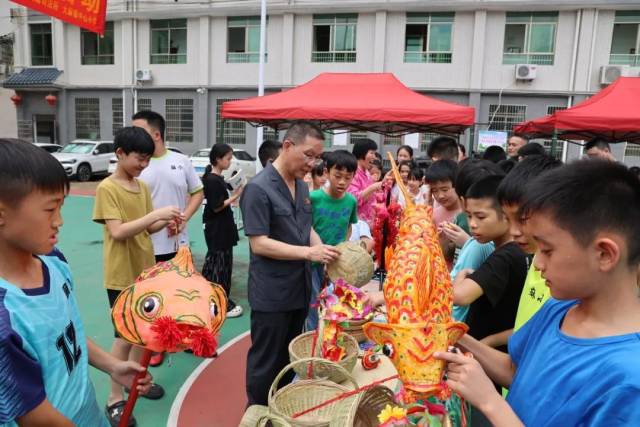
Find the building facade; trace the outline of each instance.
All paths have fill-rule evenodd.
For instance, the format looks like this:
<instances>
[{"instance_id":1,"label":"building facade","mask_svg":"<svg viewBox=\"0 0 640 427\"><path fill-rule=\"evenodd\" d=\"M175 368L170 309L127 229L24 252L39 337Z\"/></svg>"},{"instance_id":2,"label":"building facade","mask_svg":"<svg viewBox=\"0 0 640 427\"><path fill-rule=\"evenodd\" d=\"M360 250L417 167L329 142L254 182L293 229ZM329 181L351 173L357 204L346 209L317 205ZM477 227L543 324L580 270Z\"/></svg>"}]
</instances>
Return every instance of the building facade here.
<instances>
[{"instance_id":1,"label":"building facade","mask_svg":"<svg viewBox=\"0 0 640 427\"><path fill-rule=\"evenodd\" d=\"M640 6L637 1L563 1L545 2L497 0L404 1L400 0L268 0L267 53L265 68L266 93L278 92L306 82L322 72L391 72L410 88L430 96L476 107L476 125L460 138L464 144L474 143L480 130L508 130L522 120L536 118L585 99L619 75L638 76L640 69ZM19 136L27 139L65 143L75 139L111 140L115 131L128 123L134 110L151 109L164 114L167 120L167 142L189 153L222 141L255 154L255 128L242 122L220 120L221 103L257 95L259 47L259 0L205 2L162 0L151 2L109 1L106 34L102 37L21 8L15 14L15 70L34 70L46 77L27 79L14 75L4 83L23 98L16 110ZM629 163L640 163L639 147L616 144L615 154ZM393 150L403 139L370 134L387 150ZM569 144L554 154L571 158L581 155L581 147ZM421 135L423 146L434 135ZM55 95L55 102L46 102L46 95Z\"/></svg>"}]
</instances>

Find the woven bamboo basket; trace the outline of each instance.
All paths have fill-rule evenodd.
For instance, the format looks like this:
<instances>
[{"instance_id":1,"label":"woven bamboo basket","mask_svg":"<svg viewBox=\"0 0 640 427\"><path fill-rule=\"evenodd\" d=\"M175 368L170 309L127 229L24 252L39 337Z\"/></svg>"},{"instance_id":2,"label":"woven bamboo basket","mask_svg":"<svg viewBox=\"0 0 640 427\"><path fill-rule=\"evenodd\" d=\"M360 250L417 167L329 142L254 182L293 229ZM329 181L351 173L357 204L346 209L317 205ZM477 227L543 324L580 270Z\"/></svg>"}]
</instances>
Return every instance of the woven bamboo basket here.
<instances>
[{"instance_id":1,"label":"woven bamboo basket","mask_svg":"<svg viewBox=\"0 0 640 427\"><path fill-rule=\"evenodd\" d=\"M272 413L268 413L260 417L255 427L292 427L287 421L280 417Z\"/></svg>"},{"instance_id":2,"label":"woven bamboo basket","mask_svg":"<svg viewBox=\"0 0 640 427\"><path fill-rule=\"evenodd\" d=\"M379 385L359 393L356 398L351 400L345 399L339 403L330 424L330 427L343 427L347 426L360 427L376 427L379 425L378 414L388 405L395 406L394 394L388 387Z\"/></svg>"},{"instance_id":3,"label":"woven bamboo basket","mask_svg":"<svg viewBox=\"0 0 640 427\"><path fill-rule=\"evenodd\" d=\"M344 332L355 338L358 343L364 342L368 339L364 333L363 326L367 323L373 319L364 319L362 320L352 320L345 322L343 328Z\"/></svg>"},{"instance_id":4,"label":"woven bamboo basket","mask_svg":"<svg viewBox=\"0 0 640 427\"><path fill-rule=\"evenodd\" d=\"M315 354L311 354L313 345L315 331L311 331L302 334L292 340L289 345L290 362L295 362L303 358L316 357L320 357L320 337L317 341ZM357 362L359 349L358 341L350 335L343 332L339 336L345 344L346 354L344 358L338 362L339 366L348 373L351 373ZM314 377L319 378L324 378L337 383L341 383L348 379L341 370L335 368L335 363L330 364L313 364ZM308 374L309 362L302 364L296 364L294 370L301 379L309 379Z\"/></svg>"},{"instance_id":5,"label":"woven bamboo basket","mask_svg":"<svg viewBox=\"0 0 640 427\"><path fill-rule=\"evenodd\" d=\"M325 379L311 379L301 380L287 385L276 391L278 383L289 370L301 366L306 366L313 361L314 366L333 365L333 370L339 370L355 388L359 387L349 372L332 362L318 358L305 358L293 362L286 366L277 376L274 380L269 391L268 397L269 413L279 417L293 427L328 427L339 404L350 404L350 401L356 398L358 394L328 404L309 413L296 418L291 418L297 413L314 407L330 400L350 390L346 387Z\"/></svg>"}]
</instances>

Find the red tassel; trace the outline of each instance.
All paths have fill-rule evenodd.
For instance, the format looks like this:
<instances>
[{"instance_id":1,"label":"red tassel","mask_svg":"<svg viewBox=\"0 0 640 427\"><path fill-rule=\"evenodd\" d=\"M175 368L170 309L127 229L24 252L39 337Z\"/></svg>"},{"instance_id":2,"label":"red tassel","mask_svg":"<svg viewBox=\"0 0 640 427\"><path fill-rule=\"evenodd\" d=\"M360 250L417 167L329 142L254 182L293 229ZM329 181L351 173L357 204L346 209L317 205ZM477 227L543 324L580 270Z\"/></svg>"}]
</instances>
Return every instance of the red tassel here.
<instances>
[{"instance_id":1,"label":"red tassel","mask_svg":"<svg viewBox=\"0 0 640 427\"><path fill-rule=\"evenodd\" d=\"M182 343L184 336L175 320L167 316L162 316L154 321L151 330L156 334L156 339L166 352L174 352L178 350L178 346Z\"/></svg>"},{"instance_id":2,"label":"red tassel","mask_svg":"<svg viewBox=\"0 0 640 427\"><path fill-rule=\"evenodd\" d=\"M194 355L200 357L210 357L214 355L217 345L216 340L214 336L210 331L205 328L201 328L192 331L190 337L190 347Z\"/></svg>"}]
</instances>

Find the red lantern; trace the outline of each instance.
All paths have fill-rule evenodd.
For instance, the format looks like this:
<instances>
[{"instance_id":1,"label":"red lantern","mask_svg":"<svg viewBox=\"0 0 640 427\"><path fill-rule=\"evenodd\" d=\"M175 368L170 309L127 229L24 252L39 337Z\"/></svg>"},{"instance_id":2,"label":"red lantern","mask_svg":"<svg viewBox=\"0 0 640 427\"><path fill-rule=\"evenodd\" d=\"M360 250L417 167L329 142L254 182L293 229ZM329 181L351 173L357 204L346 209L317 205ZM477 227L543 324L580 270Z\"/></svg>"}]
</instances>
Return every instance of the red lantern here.
<instances>
[{"instance_id":1,"label":"red lantern","mask_svg":"<svg viewBox=\"0 0 640 427\"><path fill-rule=\"evenodd\" d=\"M21 96L16 93L12 96L10 98L16 107L17 106L21 104L23 99Z\"/></svg>"},{"instance_id":2,"label":"red lantern","mask_svg":"<svg viewBox=\"0 0 640 427\"><path fill-rule=\"evenodd\" d=\"M56 102L57 102L57 97L55 96L56 95L50 94L45 97L46 102L51 106L55 106Z\"/></svg>"}]
</instances>

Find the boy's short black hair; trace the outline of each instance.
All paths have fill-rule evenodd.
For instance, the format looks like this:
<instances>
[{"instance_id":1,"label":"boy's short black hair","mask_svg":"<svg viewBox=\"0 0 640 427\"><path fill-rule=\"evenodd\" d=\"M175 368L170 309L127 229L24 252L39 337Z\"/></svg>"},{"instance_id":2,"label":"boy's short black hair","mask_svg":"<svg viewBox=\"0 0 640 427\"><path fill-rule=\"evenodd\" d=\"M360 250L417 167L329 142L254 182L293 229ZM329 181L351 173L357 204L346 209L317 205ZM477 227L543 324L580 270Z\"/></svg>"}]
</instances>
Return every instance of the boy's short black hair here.
<instances>
[{"instance_id":1,"label":"boy's short black hair","mask_svg":"<svg viewBox=\"0 0 640 427\"><path fill-rule=\"evenodd\" d=\"M146 111L140 111L136 113L132 116L132 120L145 120L149 125L151 127L155 129L159 132L162 139L164 142L165 134L166 122L162 115L156 112L152 111L144 110Z\"/></svg>"},{"instance_id":2,"label":"boy's short black hair","mask_svg":"<svg viewBox=\"0 0 640 427\"><path fill-rule=\"evenodd\" d=\"M585 152L595 147L602 150L606 150L611 151L610 148L609 143L605 140L601 138L597 137L596 137L588 141L584 146L584 150Z\"/></svg>"},{"instance_id":3,"label":"boy's short black hair","mask_svg":"<svg viewBox=\"0 0 640 427\"><path fill-rule=\"evenodd\" d=\"M525 157L535 155L546 155L546 150L540 143L530 142L521 147L518 151L517 154L518 157Z\"/></svg>"},{"instance_id":4,"label":"boy's short black hair","mask_svg":"<svg viewBox=\"0 0 640 427\"><path fill-rule=\"evenodd\" d=\"M258 156L261 164L263 168L265 168L269 160L274 161L278 157L282 144L281 142L274 140L266 139L260 146L258 150Z\"/></svg>"},{"instance_id":5,"label":"boy's short black hair","mask_svg":"<svg viewBox=\"0 0 640 427\"><path fill-rule=\"evenodd\" d=\"M507 174L515 167L517 163L513 159L509 158L509 159L502 160L499 162L497 164L504 173Z\"/></svg>"},{"instance_id":6,"label":"boy's short black hair","mask_svg":"<svg viewBox=\"0 0 640 427\"><path fill-rule=\"evenodd\" d=\"M488 176L504 176L504 174L500 167L494 163L487 160L479 159L465 159L459 166L455 181L455 188L456 192L459 196L464 197L470 187L476 182Z\"/></svg>"},{"instance_id":7,"label":"boy's short black hair","mask_svg":"<svg viewBox=\"0 0 640 427\"><path fill-rule=\"evenodd\" d=\"M354 141L354 145L352 149L352 153L356 158L357 160L361 160L365 158L367 154L370 150L377 151L378 147L376 143L372 140L368 138L364 138L362 139L357 139Z\"/></svg>"},{"instance_id":8,"label":"boy's short black hair","mask_svg":"<svg viewBox=\"0 0 640 427\"><path fill-rule=\"evenodd\" d=\"M553 157L548 155L535 155L526 157L518 163L504 179L501 183L498 189L498 200L503 205L520 205L524 196L526 188L534 179L549 170L562 166L561 162Z\"/></svg>"},{"instance_id":9,"label":"boy's short black hair","mask_svg":"<svg viewBox=\"0 0 640 427\"><path fill-rule=\"evenodd\" d=\"M333 168L340 170L346 170L347 172L354 173L357 168L357 160L355 156L351 153L345 150L338 150L331 152L327 159L327 170L331 170Z\"/></svg>"},{"instance_id":10,"label":"boy's short black hair","mask_svg":"<svg viewBox=\"0 0 640 427\"><path fill-rule=\"evenodd\" d=\"M459 154L459 150L457 141L454 138L446 136L440 136L432 140L428 146L427 151L428 157L433 158L434 156L438 158L438 160L450 160L457 161Z\"/></svg>"},{"instance_id":11,"label":"boy's short black hair","mask_svg":"<svg viewBox=\"0 0 640 427\"><path fill-rule=\"evenodd\" d=\"M424 171L420 168L416 167L412 168L409 174L409 179L418 180L418 181L422 181L424 177Z\"/></svg>"},{"instance_id":12,"label":"boy's short black hair","mask_svg":"<svg viewBox=\"0 0 640 427\"><path fill-rule=\"evenodd\" d=\"M438 182L450 181L453 187L455 187L457 171L457 163L452 160L438 160L431 164L427 170L425 175L425 179L427 183L432 184Z\"/></svg>"},{"instance_id":13,"label":"boy's short black hair","mask_svg":"<svg viewBox=\"0 0 640 427\"><path fill-rule=\"evenodd\" d=\"M605 231L619 233L626 241L628 248L628 265L633 268L640 262L640 186L640 180L622 164L599 159L576 161L565 166L548 171L532 182L527 189L520 210L523 217L528 218L537 213L547 214L558 227L568 231L579 244L586 246L590 244L598 233Z\"/></svg>"},{"instance_id":14,"label":"boy's short black hair","mask_svg":"<svg viewBox=\"0 0 640 427\"><path fill-rule=\"evenodd\" d=\"M120 148L127 154L134 152L146 155L153 155L155 147L154 143L150 135L143 128L132 126L122 128L115 133L113 147L115 151Z\"/></svg>"},{"instance_id":15,"label":"boy's short black hair","mask_svg":"<svg viewBox=\"0 0 640 427\"><path fill-rule=\"evenodd\" d=\"M67 195L69 189L69 182L65 171L60 162L44 149L38 147L31 143L18 140L6 139L0 139L0 200L5 203L17 206L24 197L37 190L46 193L62 192Z\"/></svg>"},{"instance_id":16,"label":"boy's short black hair","mask_svg":"<svg viewBox=\"0 0 640 427\"><path fill-rule=\"evenodd\" d=\"M458 148L461 153L466 156L467 152L465 145L461 143L458 143Z\"/></svg>"},{"instance_id":17,"label":"boy's short black hair","mask_svg":"<svg viewBox=\"0 0 640 427\"><path fill-rule=\"evenodd\" d=\"M474 199L483 199L492 201L492 206L499 214L503 213L502 209L497 197L498 188L504 177L497 175L488 176L481 179L470 186L465 195L465 200Z\"/></svg>"},{"instance_id":18,"label":"boy's short black hair","mask_svg":"<svg viewBox=\"0 0 640 427\"><path fill-rule=\"evenodd\" d=\"M316 163L312 169L311 172L312 177L315 177L324 175L326 169L326 161L322 160Z\"/></svg>"},{"instance_id":19,"label":"boy's short black hair","mask_svg":"<svg viewBox=\"0 0 640 427\"><path fill-rule=\"evenodd\" d=\"M505 151L502 147L498 146L489 146L484 152L482 156L483 159L491 161L496 164L503 160L507 160L507 156Z\"/></svg>"}]
</instances>

